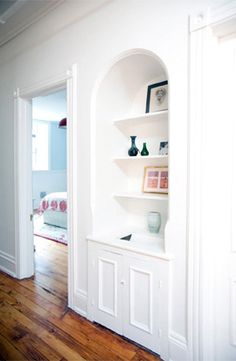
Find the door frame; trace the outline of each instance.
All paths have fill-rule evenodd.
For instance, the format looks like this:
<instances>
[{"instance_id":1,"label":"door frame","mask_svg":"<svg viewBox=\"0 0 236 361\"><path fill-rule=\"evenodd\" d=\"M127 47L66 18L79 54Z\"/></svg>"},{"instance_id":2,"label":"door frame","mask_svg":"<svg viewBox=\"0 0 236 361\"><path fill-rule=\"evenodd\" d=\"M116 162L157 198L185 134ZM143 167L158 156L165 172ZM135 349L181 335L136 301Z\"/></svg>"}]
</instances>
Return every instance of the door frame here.
<instances>
[{"instance_id":1,"label":"door frame","mask_svg":"<svg viewBox=\"0 0 236 361\"><path fill-rule=\"evenodd\" d=\"M203 146L205 139L208 115L209 117L206 99L210 87L212 72L211 68L214 60L214 51L216 48L219 37L230 35L236 19L236 1L234 0L220 6L202 11L190 17L190 61L189 106L189 114L190 120L188 132L188 229L188 281L187 308L188 320L187 324L188 332L188 339L189 359L207 361L215 359L214 320L214 263L212 260L212 245L210 242L206 243L203 237L204 228L206 225L206 215L203 214L204 206L204 188L202 177L206 165L204 161L205 156Z\"/></svg>"},{"instance_id":2,"label":"door frame","mask_svg":"<svg viewBox=\"0 0 236 361\"><path fill-rule=\"evenodd\" d=\"M68 291L68 306L74 310L75 278L77 269L76 260L76 254L78 246L78 231L77 227L78 211L78 151L78 113L77 64L73 64L70 69L56 76L34 84L26 88L17 88L14 93L14 169L15 191L15 223L16 277L19 279L29 278L34 274L33 245L32 239L33 231L31 216L32 212L32 157L31 153L32 145L32 134L31 130L32 116L32 98L48 92L55 91L65 87L67 91L67 114L69 121L67 125L67 181L68 203Z\"/></svg>"}]
</instances>

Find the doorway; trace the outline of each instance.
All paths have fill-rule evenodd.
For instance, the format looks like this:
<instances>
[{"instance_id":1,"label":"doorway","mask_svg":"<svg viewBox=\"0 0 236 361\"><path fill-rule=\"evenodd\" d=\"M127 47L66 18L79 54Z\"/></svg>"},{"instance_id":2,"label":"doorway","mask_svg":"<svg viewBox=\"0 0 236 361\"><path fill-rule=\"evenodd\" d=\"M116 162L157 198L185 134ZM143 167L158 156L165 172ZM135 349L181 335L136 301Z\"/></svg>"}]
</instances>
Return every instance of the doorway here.
<instances>
[{"instance_id":1,"label":"doorway","mask_svg":"<svg viewBox=\"0 0 236 361\"><path fill-rule=\"evenodd\" d=\"M67 116L69 120L67 127L67 200L69 212L67 221L68 243L68 306L74 310L76 300L75 296L76 290L75 277L77 270L78 226L76 222L78 210L78 171L77 167L78 161L78 142L76 134L78 133L77 111L78 95L77 64L73 64L72 67L63 73L25 88L19 88L15 90L15 100L14 104L15 122L15 210L15 216L16 276L19 280L33 276L34 272L34 250L32 237L33 233L32 177L32 116L32 99L36 97L58 91L62 89L66 89L67 99Z\"/></svg>"},{"instance_id":2,"label":"doorway","mask_svg":"<svg viewBox=\"0 0 236 361\"><path fill-rule=\"evenodd\" d=\"M67 111L66 88L36 97L32 98L32 188L33 222L34 262L34 278L37 285L60 298L66 307L68 290L67 269L68 257L67 246L68 242L67 229Z\"/></svg>"}]
</instances>

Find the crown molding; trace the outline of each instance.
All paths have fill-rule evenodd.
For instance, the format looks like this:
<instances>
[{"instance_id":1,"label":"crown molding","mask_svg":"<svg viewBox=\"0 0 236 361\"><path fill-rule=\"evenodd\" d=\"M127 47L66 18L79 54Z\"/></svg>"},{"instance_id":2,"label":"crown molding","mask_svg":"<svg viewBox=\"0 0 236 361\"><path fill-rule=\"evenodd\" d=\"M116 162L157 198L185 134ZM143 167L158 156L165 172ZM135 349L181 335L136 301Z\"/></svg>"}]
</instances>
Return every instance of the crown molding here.
<instances>
[{"instance_id":1,"label":"crown molding","mask_svg":"<svg viewBox=\"0 0 236 361\"><path fill-rule=\"evenodd\" d=\"M34 24L44 17L53 10L64 2L66 0L55 0L52 2L47 2L41 3L41 7L35 14L35 11L32 12L32 16L26 16L24 21L17 21L17 11L21 10L25 7L30 5L29 0L24 0L18 7L18 2L11 7L15 9L9 8L4 15L0 18L2 21L0 25L2 29L0 37L0 47L2 46L17 36L32 25ZM15 20L16 24L12 26L10 30L4 32L4 26L8 26L8 22L4 23L7 19L11 19L11 17L15 16ZM13 9L15 11L12 13Z\"/></svg>"},{"instance_id":2,"label":"crown molding","mask_svg":"<svg viewBox=\"0 0 236 361\"><path fill-rule=\"evenodd\" d=\"M201 29L207 26L210 26L219 24L223 21L225 22L226 20L235 19L236 9L236 0L231 0L226 3L216 7L208 8L202 11L197 13L190 16L190 32L196 31Z\"/></svg>"}]
</instances>

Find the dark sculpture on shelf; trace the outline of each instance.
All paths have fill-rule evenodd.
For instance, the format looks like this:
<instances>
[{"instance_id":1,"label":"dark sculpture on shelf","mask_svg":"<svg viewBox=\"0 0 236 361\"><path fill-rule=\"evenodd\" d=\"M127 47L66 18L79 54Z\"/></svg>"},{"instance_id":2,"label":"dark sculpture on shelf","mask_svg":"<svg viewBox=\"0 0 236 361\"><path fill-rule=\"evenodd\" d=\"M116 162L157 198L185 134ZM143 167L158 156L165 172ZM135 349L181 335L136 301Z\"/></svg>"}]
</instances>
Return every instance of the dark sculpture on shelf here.
<instances>
[{"instance_id":1,"label":"dark sculpture on shelf","mask_svg":"<svg viewBox=\"0 0 236 361\"><path fill-rule=\"evenodd\" d=\"M131 240L132 234L130 234L126 236L119 238L122 240L130 241Z\"/></svg>"}]
</instances>

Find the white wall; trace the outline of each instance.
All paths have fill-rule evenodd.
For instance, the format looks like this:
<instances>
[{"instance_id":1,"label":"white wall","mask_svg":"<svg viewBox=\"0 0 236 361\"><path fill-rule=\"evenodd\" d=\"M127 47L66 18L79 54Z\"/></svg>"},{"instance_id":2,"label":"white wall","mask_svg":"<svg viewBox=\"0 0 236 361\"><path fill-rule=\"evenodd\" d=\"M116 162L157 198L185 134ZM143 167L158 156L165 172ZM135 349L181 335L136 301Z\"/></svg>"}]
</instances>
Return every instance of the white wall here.
<instances>
[{"instance_id":1,"label":"white wall","mask_svg":"<svg viewBox=\"0 0 236 361\"><path fill-rule=\"evenodd\" d=\"M78 230L79 234L78 275L76 287L86 295L87 287L86 235L92 231L92 223L90 205L90 126L92 90L98 77L104 69L119 53L134 48L144 48L156 53L164 62L167 67L170 87L170 128L169 141L171 145L170 154L170 192L169 225L167 232L169 247L175 258L173 268L170 339L171 360L183 360L187 357L188 339L186 313L186 251L187 247L186 234L187 201L186 197L187 185L188 77L188 15L217 1L212 0L206 1L184 0L180 2L172 0L116 0L109 1L87 16L82 17L86 6L91 7L92 2L77 2L81 5L80 21L74 21L71 25L63 26L76 16L76 2L67 1L46 17L1 49L0 56L0 117L1 121L0 150L4 156L1 160L0 195L1 202L0 213L0 266L3 262L2 252L14 258L15 254L14 233L14 191L13 156L14 152L13 94L14 88L27 86L65 71L72 63L77 62L79 74L78 83L79 97L78 112L79 129L78 133L79 175L79 209ZM56 35L54 30L58 28L58 18L61 23L61 29ZM46 39L45 29L55 35Z\"/></svg>"}]
</instances>

